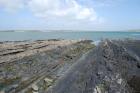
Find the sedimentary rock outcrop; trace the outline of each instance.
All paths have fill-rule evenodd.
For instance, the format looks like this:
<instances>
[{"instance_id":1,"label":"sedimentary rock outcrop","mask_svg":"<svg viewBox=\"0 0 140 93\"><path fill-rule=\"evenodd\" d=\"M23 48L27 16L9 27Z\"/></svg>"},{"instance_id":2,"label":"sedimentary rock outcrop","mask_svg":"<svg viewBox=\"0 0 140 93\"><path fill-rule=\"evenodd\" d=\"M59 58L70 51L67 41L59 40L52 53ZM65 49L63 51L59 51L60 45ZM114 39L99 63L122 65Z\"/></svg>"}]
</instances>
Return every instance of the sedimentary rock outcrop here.
<instances>
[{"instance_id":1,"label":"sedimentary rock outcrop","mask_svg":"<svg viewBox=\"0 0 140 93\"><path fill-rule=\"evenodd\" d=\"M40 40L38 41L31 41L11 42L4 42L0 44L0 92L9 93L45 93L48 87L52 85L58 77L62 76L69 67L79 59L82 55L84 53L88 51L94 47L95 46L91 44L89 40L80 41L72 40Z\"/></svg>"},{"instance_id":2,"label":"sedimentary rock outcrop","mask_svg":"<svg viewBox=\"0 0 140 93\"><path fill-rule=\"evenodd\" d=\"M33 41L11 42L2 42L0 45L0 93L139 93L140 91L140 40L104 40L100 42L98 46L95 47L90 40L82 40L78 41L72 40L41 40L37 41Z\"/></svg>"},{"instance_id":3,"label":"sedimentary rock outcrop","mask_svg":"<svg viewBox=\"0 0 140 93\"><path fill-rule=\"evenodd\" d=\"M126 41L128 40L123 41L107 40L105 40L100 43L98 47L94 48L91 52L83 56L79 61L72 65L70 69L68 70L66 74L59 79L57 81L52 87L48 89L47 93L140 93L140 45L140 41L132 40Z\"/></svg>"}]
</instances>

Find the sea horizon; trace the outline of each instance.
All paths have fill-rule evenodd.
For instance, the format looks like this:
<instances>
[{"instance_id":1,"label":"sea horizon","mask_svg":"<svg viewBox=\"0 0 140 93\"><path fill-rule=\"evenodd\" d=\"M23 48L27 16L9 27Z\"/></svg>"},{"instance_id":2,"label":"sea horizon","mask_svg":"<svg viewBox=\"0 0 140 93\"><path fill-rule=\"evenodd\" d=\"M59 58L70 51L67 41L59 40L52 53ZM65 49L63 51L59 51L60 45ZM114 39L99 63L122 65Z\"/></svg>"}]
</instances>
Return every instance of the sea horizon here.
<instances>
[{"instance_id":1,"label":"sea horizon","mask_svg":"<svg viewBox=\"0 0 140 93\"><path fill-rule=\"evenodd\" d=\"M66 30L68 29L64 30L52 29L54 30L50 29L51 30L47 29L49 30L43 29L45 30L37 29L22 29L24 30L20 29L13 29L9 30L0 30L0 32L28 32L26 31L35 32L140 32L140 29L134 29L130 30L132 29L124 30Z\"/></svg>"},{"instance_id":2,"label":"sea horizon","mask_svg":"<svg viewBox=\"0 0 140 93\"><path fill-rule=\"evenodd\" d=\"M7 31L0 31L0 41L15 41L32 40L38 40L55 39L68 39L72 40L79 39L86 39L96 41L98 41L102 39L129 39L127 38L132 39L140 40L140 32L124 31L48 31L50 30L45 31L39 30L41 31L35 30L9 30Z\"/></svg>"}]
</instances>

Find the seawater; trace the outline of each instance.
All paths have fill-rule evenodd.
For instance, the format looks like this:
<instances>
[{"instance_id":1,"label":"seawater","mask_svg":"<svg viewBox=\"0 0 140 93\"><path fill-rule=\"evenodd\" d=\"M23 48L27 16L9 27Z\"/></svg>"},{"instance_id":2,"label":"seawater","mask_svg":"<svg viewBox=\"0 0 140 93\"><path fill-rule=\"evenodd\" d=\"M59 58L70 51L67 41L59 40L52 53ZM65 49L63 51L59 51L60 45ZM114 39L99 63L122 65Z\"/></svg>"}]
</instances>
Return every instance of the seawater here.
<instances>
[{"instance_id":1,"label":"seawater","mask_svg":"<svg viewBox=\"0 0 140 93\"><path fill-rule=\"evenodd\" d=\"M110 32L85 32L87 31L83 32L38 32L40 31L36 32L26 31L20 32L16 31L18 32L0 32L0 41L14 41L29 40L39 40L54 39L75 39L73 40L78 39L87 39L91 40L96 41L103 39L124 39L128 38L131 39L135 39L140 40L140 32L117 32L119 31L113 32L114 31Z\"/></svg>"}]
</instances>

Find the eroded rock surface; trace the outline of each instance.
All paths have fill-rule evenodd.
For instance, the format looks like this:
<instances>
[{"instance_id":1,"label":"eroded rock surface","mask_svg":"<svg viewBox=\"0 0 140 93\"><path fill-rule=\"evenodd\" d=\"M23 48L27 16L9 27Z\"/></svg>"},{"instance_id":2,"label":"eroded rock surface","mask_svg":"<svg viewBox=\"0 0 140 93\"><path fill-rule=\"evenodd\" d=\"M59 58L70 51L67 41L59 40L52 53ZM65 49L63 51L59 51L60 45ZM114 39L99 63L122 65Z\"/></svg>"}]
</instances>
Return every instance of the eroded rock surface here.
<instances>
[{"instance_id":1,"label":"eroded rock surface","mask_svg":"<svg viewBox=\"0 0 140 93\"><path fill-rule=\"evenodd\" d=\"M105 40L99 43L96 47L92 44L90 40L82 40L78 41L72 40L38 40L40 41L8 42L4 42L0 44L0 93L140 93L140 40Z\"/></svg>"},{"instance_id":2,"label":"eroded rock surface","mask_svg":"<svg viewBox=\"0 0 140 93\"><path fill-rule=\"evenodd\" d=\"M78 40L80 41L72 40L40 40L38 41L31 41L11 42L4 42L0 44L0 93L45 93L46 90L53 85L57 79L58 78L65 74L65 73L73 63L77 62L78 59L85 53L95 47L91 42L90 40Z\"/></svg>"},{"instance_id":3,"label":"eroded rock surface","mask_svg":"<svg viewBox=\"0 0 140 93\"><path fill-rule=\"evenodd\" d=\"M139 57L140 59L140 41L138 40L127 40L121 41L109 40L105 40L100 43L98 47L94 48L92 51L87 54L84 55L79 61L72 65L65 75L58 79L56 83L50 88L48 90L46 93L140 93L140 65L139 67L140 62Z\"/></svg>"}]
</instances>

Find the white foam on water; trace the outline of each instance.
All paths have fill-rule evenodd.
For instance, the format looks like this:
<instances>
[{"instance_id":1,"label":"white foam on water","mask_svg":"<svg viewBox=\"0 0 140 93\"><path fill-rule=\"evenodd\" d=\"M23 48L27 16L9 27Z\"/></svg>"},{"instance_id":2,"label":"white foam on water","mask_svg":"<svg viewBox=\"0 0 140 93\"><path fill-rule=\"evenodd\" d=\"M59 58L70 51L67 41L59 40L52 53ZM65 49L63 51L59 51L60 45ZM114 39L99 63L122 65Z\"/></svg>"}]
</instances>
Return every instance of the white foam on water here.
<instances>
[{"instance_id":1,"label":"white foam on water","mask_svg":"<svg viewBox=\"0 0 140 93\"><path fill-rule=\"evenodd\" d=\"M99 42L100 44L101 40L96 40L98 41L93 41L92 44L97 45L95 46L99 45Z\"/></svg>"}]
</instances>

